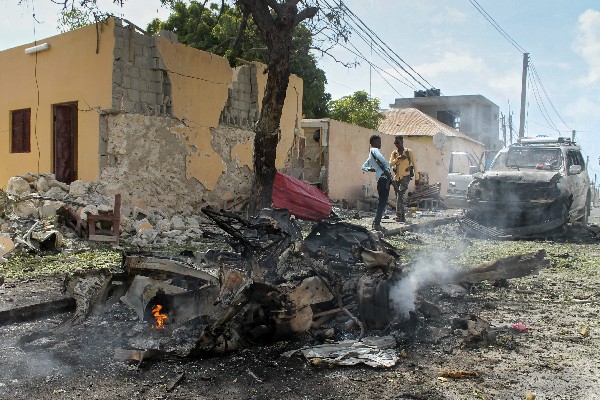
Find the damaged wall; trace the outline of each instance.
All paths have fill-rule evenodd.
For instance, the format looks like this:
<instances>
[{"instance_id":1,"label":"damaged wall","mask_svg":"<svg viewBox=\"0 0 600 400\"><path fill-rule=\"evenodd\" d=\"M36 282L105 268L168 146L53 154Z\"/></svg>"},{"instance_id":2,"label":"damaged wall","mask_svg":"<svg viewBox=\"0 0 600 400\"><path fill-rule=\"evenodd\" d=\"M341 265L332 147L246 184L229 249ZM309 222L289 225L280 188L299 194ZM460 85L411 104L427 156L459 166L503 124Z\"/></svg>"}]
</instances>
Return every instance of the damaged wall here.
<instances>
[{"instance_id":1,"label":"damaged wall","mask_svg":"<svg viewBox=\"0 0 600 400\"><path fill-rule=\"evenodd\" d=\"M219 162L223 164L225 172L219 176L212 190L207 188L198 179L188 179L186 175L187 149L185 137L191 134L191 130L182 123L173 118L158 116L145 116L137 114L122 114L106 116L109 135L108 147L109 163L102 171L100 179L105 186L105 192L109 195L121 192L123 204L128 208L137 207L153 210L161 210L168 215L175 213L189 214L197 211L202 205L209 204L222 207L241 200L241 195L249 193L251 180L251 170L245 166L239 166L237 158L231 158L231 152L236 143L251 140L251 132L230 126L220 126L212 130L213 138L209 144Z\"/></svg>"},{"instance_id":2,"label":"damaged wall","mask_svg":"<svg viewBox=\"0 0 600 400\"><path fill-rule=\"evenodd\" d=\"M0 53L2 64L17 66L14 72L0 76L2 87L18 95L0 99L0 126L4 126L0 162L0 178L6 182L10 177L31 172L53 173L51 104L78 101L77 178L92 182L104 179L111 192L122 191L124 207L134 206L163 208L168 212L180 212L207 203L221 207L233 204L249 196L252 170L254 127L258 117L267 76L264 72L265 65L249 63L233 70L225 58L177 43L173 33L160 33L165 37L144 35L133 26L112 18L99 25L98 38L95 24L45 40L51 44L50 50L35 56L24 54L24 46ZM283 111L276 165L283 170L289 163L302 110L302 80L292 74ZM32 152L9 154L10 111L35 106L37 94L33 72L37 60L40 100L37 127L32 121Z\"/></svg>"}]
</instances>

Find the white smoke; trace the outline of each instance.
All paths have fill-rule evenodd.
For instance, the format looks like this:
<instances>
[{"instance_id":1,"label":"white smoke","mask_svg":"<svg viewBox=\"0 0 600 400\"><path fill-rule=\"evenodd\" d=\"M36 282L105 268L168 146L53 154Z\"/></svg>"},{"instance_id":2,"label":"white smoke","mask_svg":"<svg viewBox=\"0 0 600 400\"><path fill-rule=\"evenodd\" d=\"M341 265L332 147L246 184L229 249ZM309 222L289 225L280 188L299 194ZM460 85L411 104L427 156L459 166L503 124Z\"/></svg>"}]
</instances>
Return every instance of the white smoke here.
<instances>
[{"instance_id":1,"label":"white smoke","mask_svg":"<svg viewBox=\"0 0 600 400\"><path fill-rule=\"evenodd\" d=\"M390 298L398 315L408 318L410 310L414 312L417 293L419 289L425 285L432 284L444 284L453 282L456 271L446 263L448 258L443 255L437 254L432 257L422 258L413 265L408 275L399 280L390 290Z\"/></svg>"}]
</instances>

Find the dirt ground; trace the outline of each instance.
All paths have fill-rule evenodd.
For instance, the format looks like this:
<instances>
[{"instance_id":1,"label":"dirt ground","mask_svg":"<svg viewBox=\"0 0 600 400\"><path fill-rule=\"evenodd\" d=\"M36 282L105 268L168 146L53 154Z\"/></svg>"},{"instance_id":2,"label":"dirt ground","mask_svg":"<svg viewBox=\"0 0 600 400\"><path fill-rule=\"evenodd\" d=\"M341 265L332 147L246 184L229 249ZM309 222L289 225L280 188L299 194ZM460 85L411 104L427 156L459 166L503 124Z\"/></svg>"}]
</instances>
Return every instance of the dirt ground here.
<instances>
[{"instance_id":1,"label":"dirt ground","mask_svg":"<svg viewBox=\"0 0 600 400\"><path fill-rule=\"evenodd\" d=\"M284 351L321 343L309 334L224 355L190 359L172 356L138 363L114 361L114 350L124 344L127 338L146 329L149 342L169 332L151 330L134 323L131 313L117 305L111 309L111 320L94 316L64 335L47 335L47 331L68 317L61 314L28 322L0 323L1 354L0 399L387 399L526 399L600 399L600 271L600 242L590 236L573 234L570 240L496 241L466 238L455 222L422 233L394 236L389 240L403 251L403 264L407 270L418 268L436 258L454 266L468 265L508 255L546 250L551 265L536 275L510 280L503 286L484 281L464 291L425 285L419 290L419 297L435 305L441 314L426 319L422 314L409 326L396 324L379 334L391 334L396 338L399 361L395 367L384 369L366 367L314 366L301 356L283 357ZM0 311L42 298L59 300L62 277L49 277L29 280L8 280L0 290ZM492 325L495 333L493 340L468 343L452 325L456 318L477 318ZM477 373L475 378L463 379L441 378L438 373L445 370L462 370ZM355 338L358 332L336 332L336 338ZM591 223L600 223L600 209L593 209ZM524 330L510 328L515 324L522 324Z\"/></svg>"}]
</instances>

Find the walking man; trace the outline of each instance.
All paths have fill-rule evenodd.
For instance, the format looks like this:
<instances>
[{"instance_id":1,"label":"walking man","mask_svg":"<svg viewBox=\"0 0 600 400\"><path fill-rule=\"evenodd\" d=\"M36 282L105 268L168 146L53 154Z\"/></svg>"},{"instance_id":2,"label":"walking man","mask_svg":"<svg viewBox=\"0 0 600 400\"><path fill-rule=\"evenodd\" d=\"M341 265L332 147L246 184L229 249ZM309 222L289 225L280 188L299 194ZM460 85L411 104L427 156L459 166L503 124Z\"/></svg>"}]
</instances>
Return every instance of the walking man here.
<instances>
[{"instance_id":1,"label":"walking man","mask_svg":"<svg viewBox=\"0 0 600 400\"><path fill-rule=\"evenodd\" d=\"M394 185L396 194L396 221L405 222L404 203L404 195L408 187L410 180L417 174L416 170L416 166L412 150L403 147L403 136L397 135L394 141L396 148L391 154L389 163L394 171L394 179L396 180L396 184Z\"/></svg>"},{"instance_id":2,"label":"walking man","mask_svg":"<svg viewBox=\"0 0 600 400\"><path fill-rule=\"evenodd\" d=\"M370 171L376 173L377 186L377 190L379 198L378 205L375 218L373 222L373 227L375 230L382 231L381 222L382 216L388 201L392 175L391 175L389 163L382 154L380 150L381 146L381 137L378 135L372 135L369 140L370 144L370 153L368 158L362 166L362 171Z\"/></svg>"}]
</instances>

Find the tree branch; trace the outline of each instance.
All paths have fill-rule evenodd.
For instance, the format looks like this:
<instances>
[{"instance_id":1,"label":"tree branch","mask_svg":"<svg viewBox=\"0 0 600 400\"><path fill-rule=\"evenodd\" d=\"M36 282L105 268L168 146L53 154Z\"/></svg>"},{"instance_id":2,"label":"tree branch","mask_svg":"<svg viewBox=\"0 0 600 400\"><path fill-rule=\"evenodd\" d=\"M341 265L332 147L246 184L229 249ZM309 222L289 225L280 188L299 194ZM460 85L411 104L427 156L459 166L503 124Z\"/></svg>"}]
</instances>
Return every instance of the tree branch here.
<instances>
[{"instance_id":1,"label":"tree branch","mask_svg":"<svg viewBox=\"0 0 600 400\"><path fill-rule=\"evenodd\" d=\"M247 25L249 14L245 9L242 15L242 19L238 30L237 35L232 45L232 51L231 60L235 60L237 58L240 51L242 39L245 31L247 27Z\"/></svg>"},{"instance_id":2,"label":"tree branch","mask_svg":"<svg viewBox=\"0 0 600 400\"><path fill-rule=\"evenodd\" d=\"M311 19L318 13L319 9L318 7L307 7L299 12L296 16L294 23L294 26L296 26L301 22L307 19Z\"/></svg>"}]
</instances>

